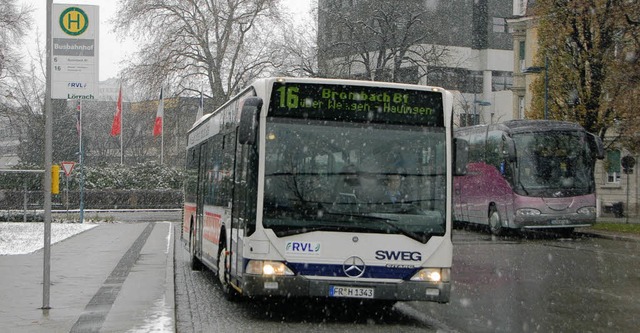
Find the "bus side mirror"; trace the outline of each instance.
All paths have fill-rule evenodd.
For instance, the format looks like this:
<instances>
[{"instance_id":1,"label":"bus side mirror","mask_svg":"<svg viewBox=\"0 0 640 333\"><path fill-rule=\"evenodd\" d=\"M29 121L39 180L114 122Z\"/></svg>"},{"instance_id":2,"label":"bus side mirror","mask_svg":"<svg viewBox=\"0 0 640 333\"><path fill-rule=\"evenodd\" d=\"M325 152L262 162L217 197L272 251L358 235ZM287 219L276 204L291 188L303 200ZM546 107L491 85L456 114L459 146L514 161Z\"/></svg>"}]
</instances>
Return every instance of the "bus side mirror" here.
<instances>
[{"instance_id":1,"label":"bus side mirror","mask_svg":"<svg viewBox=\"0 0 640 333\"><path fill-rule=\"evenodd\" d=\"M590 147L591 146L596 158L599 159L604 159L605 155L604 150L604 146L600 137L595 135L591 133L587 133L589 134Z\"/></svg>"},{"instance_id":2,"label":"bus side mirror","mask_svg":"<svg viewBox=\"0 0 640 333\"><path fill-rule=\"evenodd\" d=\"M454 160L454 176L463 176L467 174L467 166L469 159L469 146L468 141L458 138L453 138L454 148L454 153L455 151Z\"/></svg>"},{"instance_id":3,"label":"bus side mirror","mask_svg":"<svg viewBox=\"0 0 640 333\"><path fill-rule=\"evenodd\" d=\"M248 97L244 102L242 107L239 128L238 139L240 144L246 144L251 145L255 144L258 127L258 116L263 103L262 99L258 97Z\"/></svg>"}]
</instances>

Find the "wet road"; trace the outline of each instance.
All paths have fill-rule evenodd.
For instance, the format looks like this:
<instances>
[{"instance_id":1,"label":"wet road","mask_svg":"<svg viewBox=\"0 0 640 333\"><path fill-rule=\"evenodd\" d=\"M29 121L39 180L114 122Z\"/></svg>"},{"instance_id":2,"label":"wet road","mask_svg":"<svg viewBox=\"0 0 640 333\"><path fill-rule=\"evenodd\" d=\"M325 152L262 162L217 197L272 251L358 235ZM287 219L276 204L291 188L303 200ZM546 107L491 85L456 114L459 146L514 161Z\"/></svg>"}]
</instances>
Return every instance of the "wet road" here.
<instances>
[{"instance_id":1,"label":"wet road","mask_svg":"<svg viewBox=\"0 0 640 333\"><path fill-rule=\"evenodd\" d=\"M640 243L579 236L564 239L554 235L529 234L525 237L512 236L496 238L481 230L467 230L455 229L454 234L453 289L451 302L446 305L426 302L397 303L392 309L377 307L365 308L352 304L299 301L230 303L224 299L213 274L209 272L192 272L188 265L188 254L183 244L175 244L176 304L176 327L179 332L246 330L261 332L283 331L354 332L420 331L479 332L636 332L640 324L640 253Z\"/></svg>"},{"instance_id":2,"label":"wet road","mask_svg":"<svg viewBox=\"0 0 640 333\"><path fill-rule=\"evenodd\" d=\"M434 323L449 331L474 332L637 332L640 325L640 263L640 243L585 237L559 238L553 236L530 238L511 237L495 238L481 231L454 230L453 289L451 303L444 306L436 304L418 302L408 303Z\"/></svg>"}]
</instances>

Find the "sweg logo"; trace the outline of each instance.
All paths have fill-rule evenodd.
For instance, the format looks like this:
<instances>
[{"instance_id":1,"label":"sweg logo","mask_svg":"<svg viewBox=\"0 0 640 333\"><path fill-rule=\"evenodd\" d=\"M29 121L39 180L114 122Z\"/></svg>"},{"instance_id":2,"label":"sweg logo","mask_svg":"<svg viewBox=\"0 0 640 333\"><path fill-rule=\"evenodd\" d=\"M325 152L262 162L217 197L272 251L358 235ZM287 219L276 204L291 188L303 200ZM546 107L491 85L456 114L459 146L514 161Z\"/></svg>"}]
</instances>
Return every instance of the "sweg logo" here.
<instances>
[{"instance_id":1,"label":"sweg logo","mask_svg":"<svg viewBox=\"0 0 640 333\"><path fill-rule=\"evenodd\" d=\"M415 261L421 261L422 257L420 252L404 251L393 251L377 250L375 253L375 258L378 260L394 260Z\"/></svg>"},{"instance_id":2,"label":"sweg logo","mask_svg":"<svg viewBox=\"0 0 640 333\"><path fill-rule=\"evenodd\" d=\"M287 243L285 249L287 253L306 254L319 254L321 246L319 242L305 242L291 241Z\"/></svg>"}]
</instances>

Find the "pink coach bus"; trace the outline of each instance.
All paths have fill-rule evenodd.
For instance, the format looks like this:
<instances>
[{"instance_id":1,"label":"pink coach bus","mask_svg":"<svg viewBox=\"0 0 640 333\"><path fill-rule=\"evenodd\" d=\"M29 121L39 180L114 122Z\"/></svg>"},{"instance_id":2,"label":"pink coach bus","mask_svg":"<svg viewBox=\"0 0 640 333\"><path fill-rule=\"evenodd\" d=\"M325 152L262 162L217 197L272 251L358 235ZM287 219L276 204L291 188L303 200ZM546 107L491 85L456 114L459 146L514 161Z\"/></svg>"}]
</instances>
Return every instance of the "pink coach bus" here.
<instances>
[{"instance_id":1,"label":"pink coach bus","mask_svg":"<svg viewBox=\"0 0 640 333\"><path fill-rule=\"evenodd\" d=\"M594 224L596 220L596 202L594 174L595 160L604 158L603 146L599 137L589 133L579 125L571 122L540 120L514 120L498 124L473 126L456 129L455 137L469 143L469 158L466 175L454 177L454 219L458 221L488 225L492 234L499 235L508 230L537 229L552 229L564 233L571 233L575 227L582 227Z\"/></svg>"}]
</instances>

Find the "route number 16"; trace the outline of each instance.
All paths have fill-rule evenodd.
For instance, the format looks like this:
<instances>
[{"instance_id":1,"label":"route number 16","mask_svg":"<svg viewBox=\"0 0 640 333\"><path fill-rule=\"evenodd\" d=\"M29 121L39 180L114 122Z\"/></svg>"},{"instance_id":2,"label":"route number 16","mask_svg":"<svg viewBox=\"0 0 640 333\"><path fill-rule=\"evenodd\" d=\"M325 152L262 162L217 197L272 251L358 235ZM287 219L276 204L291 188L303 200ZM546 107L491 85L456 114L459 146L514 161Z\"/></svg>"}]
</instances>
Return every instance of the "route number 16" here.
<instances>
[{"instance_id":1,"label":"route number 16","mask_svg":"<svg viewBox=\"0 0 640 333\"><path fill-rule=\"evenodd\" d=\"M280 107L284 108L285 106L289 109L298 108L299 104L299 99L298 95L299 89L298 87L288 87L283 86L277 89L280 94Z\"/></svg>"}]
</instances>

